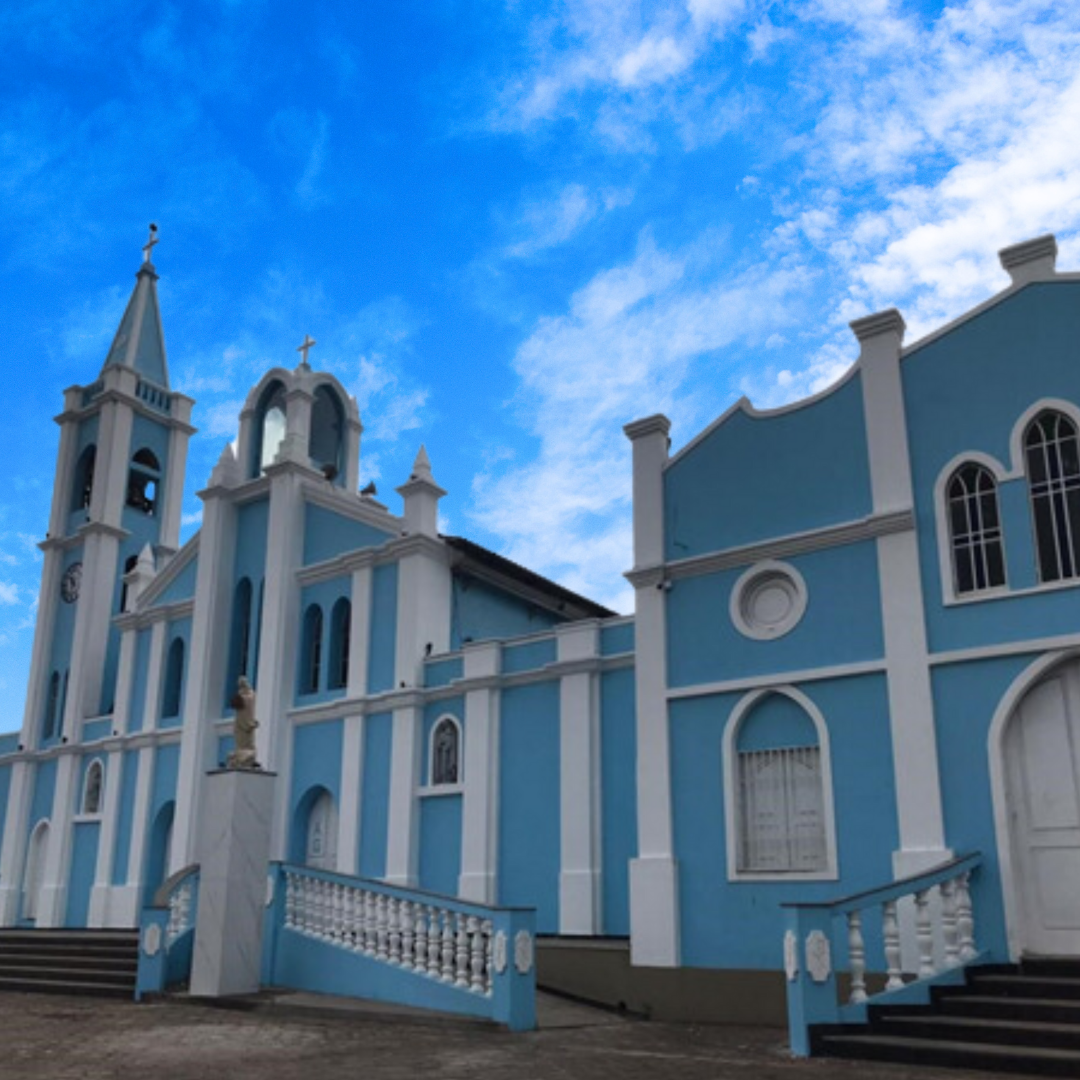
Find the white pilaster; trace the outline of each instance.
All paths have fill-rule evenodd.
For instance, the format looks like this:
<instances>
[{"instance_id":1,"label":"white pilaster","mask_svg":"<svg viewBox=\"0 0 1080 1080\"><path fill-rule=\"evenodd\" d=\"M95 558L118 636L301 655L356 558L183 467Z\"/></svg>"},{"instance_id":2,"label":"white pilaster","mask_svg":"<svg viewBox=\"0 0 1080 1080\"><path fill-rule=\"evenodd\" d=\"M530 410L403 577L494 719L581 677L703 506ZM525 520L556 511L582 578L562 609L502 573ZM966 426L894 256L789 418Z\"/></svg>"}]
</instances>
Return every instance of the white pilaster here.
<instances>
[{"instance_id":1,"label":"white pilaster","mask_svg":"<svg viewBox=\"0 0 1080 1080\"><path fill-rule=\"evenodd\" d=\"M459 895L464 899L485 904L497 904L498 801L500 692L494 684L500 671L501 647L497 642L482 642L464 646L464 676L466 680L489 679L491 684L467 692L465 702L461 873L459 880Z\"/></svg>"},{"instance_id":2,"label":"white pilaster","mask_svg":"<svg viewBox=\"0 0 1080 1080\"><path fill-rule=\"evenodd\" d=\"M900 842L900 850L893 856L896 874L914 872L945 858L944 828L925 619L915 530L877 538L877 546ZM874 508L875 513L909 509L914 505L900 363L904 323L898 311L890 310L851 323L861 346L860 362Z\"/></svg>"},{"instance_id":3,"label":"white pilaster","mask_svg":"<svg viewBox=\"0 0 1080 1080\"><path fill-rule=\"evenodd\" d=\"M354 571L352 577L349 670L347 697L352 698L365 696L367 692L372 592L372 570L369 564Z\"/></svg>"},{"instance_id":4,"label":"white pilaster","mask_svg":"<svg viewBox=\"0 0 1080 1080\"><path fill-rule=\"evenodd\" d=\"M416 793L421 755L420 729L422 712L416 705L394 709L393 715L391 769L389 800L386 881L395 886L410 888L416 886L418 873L419 822L418 801Z\"/></svg>"},{"instance_id":5,"label":"white pilaster","mask_svg":"<svg viewBox=\"0 0 1080 1080\"><path fill-rule=\"evenodd\" d=\"M136 762L137 771L128 856L126 885L112 888L109 906L109 923L113 926L136 926L138 922L148 835L150 824L149 820L155 752L154 748L148 746L139 750ZM176 830L179 822L178 816L174 818L173 845L174 851L176 846Z\"/></svg>"},{"instance_id":6,"label":"white pilaster","mask_svg":"<svg viewBox=\"0 0 1080 1080\"><path fill-rule=\"evenodd\" d=\"M599 749L599 692L598 677L595 670L564 675L560 681L560 804L561 852L559 932L564 935L593 935L599 932L601 892L601 779ZM557 628L558 658L561 663L597 663L600 652L599 623L585 622Z\"/></svg>"},{"instance_id":7,"label":"white pilaster","mask_svg":"<svg viewBox=\"0 0 1080 1080\"><path fill-rule=\"evenodd\" d=\"M338 818L337 859L337 868L340 873L355 876L358 872L359 846L361 823L361 787L363 772L364 715L352 715L345 718L344 723L342 756L339 789L341 794Z\"/></svg>"},{"instance_id":8,"label":"white pilaster","mask_svg":"<svg viewBox=\"0 0 1080 1080\"><path fill-rule=\"evenodd\" d=\"M181 394L173 394L171 400L171 415L173 420L185 426L173 426L170 431L166 482L164 486L164 497L161 502L159 545L176 550L179 546L188 445L191 430L188 426L193 400Z\"/></svg>"},{"instance_id":9,"label":"white pilaster","mask_svg":"<svg viewBox=\"0 0 1080 1080\"><path fill-rule=\"evenodd\" d=\"M416 549L402 557L399 562L397 623L395 657L395 687L415 688L422 685L423 663L426 656L446 652L449 648L451 592L451 572L442 547L429 541L421 541Z\"/></svg>"},{"instance_id":10,"label":"white pilaster","mask_svg":"<svg viewBox=\"0 0 1080 1080\"><path fill-rule=\"evenodd\" d=\"M143 707L143 731L154 731L158 726L166 648L166 635L167 629L165 621L156 621L151 628L147 662L146 692Z\"/></svg>"},{"instance_id":11,"label":"white pilaster","mask_svg":"<svg viewBox=\"0 0 1080 1080\"><path fill-rule=\"evenodd\" d=\"M48 532L50 536L55 538L65 535L73 494L72 489L74 469L77 459L77 445L79 422L72 414L80 408L82 393L81 387L74 387L65 392L65 414L58 419L61 429L60 444L58 454Z\"/></svg>"},{"instance_id":12,"label":"white pilaster","mask_svg":"<svg viewBox=\"0 0 1080 1080\"><path fill-rule=\"evenodd\" d=\"M122 632L116 682L116 694L113 715L113 732L119 734L126 733L128 728L135 671L135 657L137 649L137 630L127 629Z\"/></svg>"},{"instance_id":13,"label":"white pilaster","mask_svg":"<svg viewBox=\"0 0 1080 1080\"><path fill-rule=\"evenodd\" d=\"M40 928L63 927L66 913L67 888L70 866L72 835L72 819L78 758L74 753L64 753L57 761L56 779L42 887L38 903L36 926Z\"/></svg>"},{"instance_id":14,"label":"white pilaster","mask_svg":"<svg viewBox=\"0 0 1080 1080\"><path fill-rule=\"evenodd\" d=\"M21 734L21 742L25 748L37 747L39 727L43 720L44 696L49 677L50 654L57 609L57 601L62 573L63 550L48 543L44 548L44 562L30 668Z\"/></svg>"},{"instance_id":15,"label":"white pilaster","mask_svg":"<svg viewBox=\"0 0 1080 1080\"><path fill-rule=\"evenodd\" d=\"M634 966L677 966L680 961L678 874L673 848L670 748L666 694L666 593L662 590L664 551L663 501L663 470L668 454L670 421L661 415L634 422L624 429L633 444L633 480L635 567L633 575L636 593L635 603L637 750L638 857L630 865L631 958Z\"/></svg>"},{"instance_id":16,"label":"white pilaster","mask_svg":"<svg viewBox=\"0 0 1080 1080\"><path fill-rule=\"evenodd\" d=\"M97 855L95 878L90 898L88 925L91 929L109 926L109 903L114 862L122 782L123 753L117 749L108 755L105 780L102 820Z\"/></svg>"},{"instance_id":17,"label":"white pilaster","mask_svg":"<svg viewBox=\"0 0 1080 1080\"><path fill-rule=\"evenodd\" d=\"M13 763L8 796L8 803L0 852L0 927L10 927L16 924L19 913L26 845L30 824L29 817L32 794L33 766L25 760L18 760Z\"/></svg>"}]
</instances>

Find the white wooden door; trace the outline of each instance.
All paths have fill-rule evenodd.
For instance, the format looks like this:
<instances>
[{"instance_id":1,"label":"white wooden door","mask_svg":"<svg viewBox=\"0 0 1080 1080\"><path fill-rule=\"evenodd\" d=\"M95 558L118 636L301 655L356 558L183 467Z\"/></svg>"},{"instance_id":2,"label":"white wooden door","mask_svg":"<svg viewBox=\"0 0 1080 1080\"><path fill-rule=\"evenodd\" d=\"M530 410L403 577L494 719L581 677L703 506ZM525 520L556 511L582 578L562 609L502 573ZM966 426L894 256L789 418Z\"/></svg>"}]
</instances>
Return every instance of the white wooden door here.
<instances>
[{"instance_id":1,"label":"white wooden door","mask_svg":"<svg viewBox=\"0 0 1080 1080\"><path fill-rule=\"evenodd\" d=\"M307 841L305 863L312 868L330 871L336 870L336 847L337 817L335 804L331 795L324 791L312 806L308 818Z\"/></svg>"},{"instance_id":2,"label":"white wooden door","mask_svg":"<svg viewBox=\"0 0 1080 1080\"><path fill-rule=\"evenodd\" d=\"M1080 955L1080 662L1060 668L1029 691L1018 708L1006 736L1009 812L1018 895L1021 903L1020 944L1025 954Z\"/></svg>"}]
</instances>

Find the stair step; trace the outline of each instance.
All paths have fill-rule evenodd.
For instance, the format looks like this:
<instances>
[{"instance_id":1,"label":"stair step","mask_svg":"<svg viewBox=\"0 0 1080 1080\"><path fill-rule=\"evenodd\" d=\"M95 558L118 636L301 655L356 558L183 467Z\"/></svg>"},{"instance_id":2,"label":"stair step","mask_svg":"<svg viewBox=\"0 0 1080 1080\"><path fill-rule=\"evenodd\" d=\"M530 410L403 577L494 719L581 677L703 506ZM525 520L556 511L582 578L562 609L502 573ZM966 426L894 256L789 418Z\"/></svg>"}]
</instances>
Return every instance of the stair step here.
<instances>
[{"instance_id":1,"label":"stair step","mask_svg":"<svg viewBox=\"0 0 1080 1080\"><path fill-rule=\"evenodd\" d=\"M982 994L997 994L1009 997L1023 997L1080 999L1080 978L1074 977L1031 975L1025 974L982 974L973 970L970 974L970 986Z\"/></svg>"},{"instance_id":2,"label":"stair step","mask_svg":"<svg viewBox=\"0 0 1080 1080\"><path fill-rule=\"evenodd\" d=\"M7 930L0 933L0 991L92 995L131 999L133 995L137 976L139 935L137 931L75 931L59 929L55 930Z\"/></svg>"},{"instance_id":3,"label":"stair step","mask_svg":"<svg viewBox=\"0 0 1080 1080\"><path fill-rule=\"evenodd\" d=\"M130 999L133 992L130 986L121 987L68 979L50 980L29 980L13 979L0 976L0 992L45 993L100 996Z\"/></svg>"},{"instance_id":4,"label":"stair step","mask_svg":"<svg viewBox=\"0 0 1080 1080\"><path fill-rule=\"evenodd\" d=\"M1022 974L1034 976L1054 976L1076 978L1080 978L1080 958L1050 957L1026 957L1021 962L1020 969Z\"/></svg>"},{"instance_id":5,"label":"stair step","mask_svg":"<svg viewBox=\"0 0 1080 1080\"><path fill-rule=\"evenodd\" d=\"M1023 997L1011 998L993 995L955 993L938 997L937 1003L943 1014L959 1016L976 1016L990 1018L1069 1023L1080 1023L1080 1001L1072 999Z\"/></svg>"},{"instance_id":6,"label":"stair step","mask_svg":"<svg viewBox=\"0 0 1080 1080\"><path fill-rule=\"evenodd\" d=\"M137 952L136 948L126 949L95 949L85 950L61 949L42 947L36 948L28 945L15 948L0 948L0 962L20 962L26 958L45 958L74 963L104 963L118 961L133 961L137 959Z\"/></svg>"},{"instance_id":7,"label":"stair step","mask_svg":"<svg viewBox=\"0 0 1080 1080\"><path fill-rule=\"evenodd\" d=\"M980 1017L960 1017L932 1013L908 1014L883 1016L871 1027L873 1032L879 1034L892 1034L918 1038L994 1043L1016 1046L1041 1046L1080 1050L1080 1024L995 1019Z\"/></svg>"},{"instance_id":8,"label":"stair step","mask_svg":"<svg viewBox=\"0 0 1080 1080\"><path fill-rule=\"evenodd\" d=\"M899 1063L922 1064L1046 1075L1074 1077L1080 1076L1080 1051L1047 1047L1015 1046L952 1040L910 1038L876 1034L826 1034L821 1037L821 1051L832 1056L861 1059L885 1060Z\"/></svg>"},{"instance_id":9,"label":"stair step","mask_svg":"<svg viewBox=\"0 0 1080 1080\"><path fill-rule=\"evenodd\" d=\"M8 965L4 964L0 966L0 977L15 978L27 981L70 978L83 982L100 982L114 985L133 986L136 978L136 970L121 971L101 969L83 969L73 970L69 967L41 964Z\"/></svg>"}]
</instances>

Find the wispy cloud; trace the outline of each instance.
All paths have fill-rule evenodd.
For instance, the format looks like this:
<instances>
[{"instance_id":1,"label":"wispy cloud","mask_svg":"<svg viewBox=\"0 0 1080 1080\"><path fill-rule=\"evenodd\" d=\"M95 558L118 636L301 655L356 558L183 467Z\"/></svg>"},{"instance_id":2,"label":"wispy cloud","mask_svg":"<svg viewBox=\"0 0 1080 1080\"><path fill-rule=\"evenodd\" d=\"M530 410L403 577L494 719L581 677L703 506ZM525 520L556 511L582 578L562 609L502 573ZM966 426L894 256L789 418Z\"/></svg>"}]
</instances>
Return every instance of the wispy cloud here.
<instances>
[{"instance_id":1,"label":"wispy cloud","mask_svg":"<svg viewBox=\"0 0 1080 1080\"><path fill-rule=\"evenodd\" d=\"M633 190L628 188L611 188L590 192L586 186L574 183L566 186L552 199L529 203L525 207L518 221L518 230L524 234L523 238L508 246L505 253L510 257L525 258L565 243L596 217L613 209L629 205L633 198Z\"/></svg>"},{"instance_id":2,"label":"wispy cloud","mask_svg":"<svg viewBox=\"0 0 1080 1080\"><path fill-rule=\"evenodd\" d=\"M0 605L16 605L21 603L19 586L8 583L0 583Z\"/></svg>"}]
</instances>

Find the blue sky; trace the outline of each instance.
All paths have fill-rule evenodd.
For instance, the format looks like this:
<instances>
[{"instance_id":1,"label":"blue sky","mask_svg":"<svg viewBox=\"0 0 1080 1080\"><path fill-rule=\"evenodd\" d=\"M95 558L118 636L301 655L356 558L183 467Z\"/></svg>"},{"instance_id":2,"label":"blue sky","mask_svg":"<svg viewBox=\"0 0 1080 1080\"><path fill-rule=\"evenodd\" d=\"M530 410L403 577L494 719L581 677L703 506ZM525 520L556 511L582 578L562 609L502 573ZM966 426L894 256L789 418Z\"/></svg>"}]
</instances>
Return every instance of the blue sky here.
<instances>
[{"instance_id":1,"label":"blue sky","mask_svg":"<svg viewBox=\"0 0 1080 1080\"><path fill-rule=\"evenodd\" d=\"M241 400L267 366L296 363L295 347L310 332L315 366L332 369L358 397L365 426L361 470L391 506L422 441L444 488L444 525L620 609L630 611L630 470L623 423L662 410L672 418L676 449L743 393L762 406L781 404L827 386L856 358L848 320L890 305L902 308L912 340L1006 285L995 250L1050 230L1058 234L1061 267L1080 268L1080 6L1066 3L968 1L949 6L876 0L591 2L405 0L346 2L12 3L0 10L0 299L10 387L0 507L0 731L19 727L53 472L62 388L95 379L129 294L150 220L161 226L155 256L173 385L197 398L185 507L185 538L198 526L198 490L235 428Z\"/></svg>"}]
</instances>

